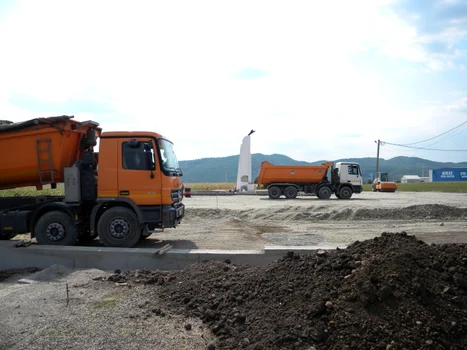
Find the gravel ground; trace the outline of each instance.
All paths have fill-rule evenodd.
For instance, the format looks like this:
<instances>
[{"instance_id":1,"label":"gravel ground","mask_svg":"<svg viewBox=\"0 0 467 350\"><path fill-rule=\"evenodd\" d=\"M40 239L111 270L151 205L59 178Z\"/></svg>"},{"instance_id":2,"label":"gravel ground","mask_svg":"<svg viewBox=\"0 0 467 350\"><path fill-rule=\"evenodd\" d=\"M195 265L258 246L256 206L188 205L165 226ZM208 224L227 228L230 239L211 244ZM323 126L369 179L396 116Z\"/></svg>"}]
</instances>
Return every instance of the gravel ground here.
<instances>
[{"instance_id":1,"label":"gravel ground","mask_svg":"<svg viewBox=\"0 0 467 350\"><path fill-rule=\"evenodd\" d=\"M74 271L56 265L31 275L14 276L0 283L0 298L2 305L0 312L2 323L0 330L0 349L144 349L206 349L213 337L201 320L162 311L158 314L142 308L147 304L158 305L159 309L166 310L155 295L148 295L147 288L143 285L122 285L118 286L113 283L104 284L98 280L109 276L108 272L93 269L89 270ZM184 328L186 324L193 326L190 332ZM67 284L69 290L67 299Z\"/></svg>"},{"instance_id":2,"label":"gravel ground","mask_svg":"<svg viewBox=\"0 0 467 350\"><path fill-rule=\"evenodd\" d=\"M322 262L318 257L286 259L263 268L239 267L224 263L205 263L182 272L133 271L114 274L108 271L93 270L73 271L56 265L37 273L33 270L0 272L0 320L0 349L213 349L217 348L280 349L406 348L461 349L462 334L467 334L465 309L466 267L465 244L467 240L467 194L397 193L363 193L348 201L333 199L324 202L313 197L303 197L296 200L271 200L264 196L203 196L186 198L187 213L185 221L177 228L155 233L140 246L160 246L169 243L178 248L255 249L270 245L324 245L350 246L328 256L321 275ZM352 331L339 333L333 325L341 324ZM383 232L407 232L410 236L386 234L378 241ZM377 261L364 269L357 269L363 261ZM336 308L320 307L329 300ZM349 293L357 296L355 301L345 299ZM406 338L414 342L412 346L399 341ZM309 319L300 318L305 308ZM343 284L355 270L360 272ZM416 320L415 326L406 324L409 319ZM394 325L405 325L405 333ZM441 323L442 314L450 323ZM271 297L258 299L258 293ZM398 312L402 304L406 313ZM423 333L413 327L424 328Z\"/></svg>"}]
</instances>

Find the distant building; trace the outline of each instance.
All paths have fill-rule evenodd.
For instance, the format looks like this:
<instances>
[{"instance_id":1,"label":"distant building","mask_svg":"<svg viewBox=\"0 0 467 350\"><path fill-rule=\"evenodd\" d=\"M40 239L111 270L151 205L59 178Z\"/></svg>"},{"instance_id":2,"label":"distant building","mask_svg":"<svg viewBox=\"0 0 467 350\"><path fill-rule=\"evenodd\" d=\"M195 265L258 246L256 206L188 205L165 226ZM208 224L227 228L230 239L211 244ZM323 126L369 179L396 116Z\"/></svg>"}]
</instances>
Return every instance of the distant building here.
<instances>
[{"instance_id":1,"label":"distant building","mask_svg":"<svg viewBox=\"0 0 467 350\"><path fill-rule=\"evenodd\" d=\"M422 179L417 175L403 175L401 179L401 183L409 183L422 182Z\"/></svg>"},{"instance_id":2,"label":"distant building","mask_svg":"<svg viewBox=\"0 0 467 350\"><path fill-rule=\"evenodd\" d=\"M467 181L467 168L441 168L437 169L429 170L429 177L431 182L456 182Z\"/></svg>"}]
</instances>

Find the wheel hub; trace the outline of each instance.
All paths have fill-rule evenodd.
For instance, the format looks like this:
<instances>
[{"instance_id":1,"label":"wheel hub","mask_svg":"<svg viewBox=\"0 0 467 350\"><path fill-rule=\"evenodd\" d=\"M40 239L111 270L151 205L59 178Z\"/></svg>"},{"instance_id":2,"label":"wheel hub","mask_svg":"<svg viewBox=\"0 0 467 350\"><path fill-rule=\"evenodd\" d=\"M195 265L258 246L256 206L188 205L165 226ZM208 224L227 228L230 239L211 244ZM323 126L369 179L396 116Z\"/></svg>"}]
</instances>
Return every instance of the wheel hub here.
<instances>
[{"instance_id":1,"label":"wheel hub","mask_svg":"<svg viewBox=\"0 0 467 350\"><path fill-rule=\"evenodd\" d=\"M109 225L109 231L111 236L118 239L121 239L127 236L130 231L130 229L129 225L127 221L121 218L117 218L113 220L112 220Z\"/></svg>"},{"instance_id":2,"label":"wheel hub","mask_svg":"<svg viewBox=\"0 0 467 350\"><path fill-rule=\"evenodd\" d=\"M56 242L61 240L65 237L66 231L63 225L57 222L56 222L49 224L46 229L46 235L47 239L53 242Z\"/></svg>"}]
</instances>

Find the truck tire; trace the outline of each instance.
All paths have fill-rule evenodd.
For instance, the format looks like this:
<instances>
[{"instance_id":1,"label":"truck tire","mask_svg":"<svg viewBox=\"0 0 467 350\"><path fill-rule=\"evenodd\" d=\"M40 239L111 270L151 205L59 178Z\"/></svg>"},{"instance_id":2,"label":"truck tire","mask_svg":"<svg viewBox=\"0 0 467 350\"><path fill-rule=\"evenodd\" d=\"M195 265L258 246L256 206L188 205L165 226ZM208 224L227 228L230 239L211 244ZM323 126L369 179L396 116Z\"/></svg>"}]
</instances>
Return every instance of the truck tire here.
<instances>
[{"instance_id":1,"label":"truck tire","mask_svg":"<svg viewBox=\"0 0 467 350\"><path fill-rule=\"evenodd\" d=\"M100 218L97 227L99 239L105 246L112 247L132 247L140 240L141 230L136 214L130 209L123 207L113 207L104 212Z\"/></svg>"},{"instance_id":2,"label":"truck tire","mask_svg":"<svg viewBox=\"0 0 467 350\"><path fill-rule=\"evenodd\" d=\"M344 186L339 189L339 198L342 199L347 200L351 198L352 196L352 189L348 186Z\"/></svg>"},{"instance_id":3,"label":"truck tire","mask_svg":"<svg viewBox=\"0 0 467 350\"><path fill-rule=\"evenodd\" d=\"M295 199L297 196L298 192L296 187L292 186L287 186L284 191L284 196L285 194L286 199Z\"/></svg>"},{"instance_id":4,"label":"truck tire","mask_svg":"<svg viewBox=\"0 0 467 350\"><path fill-rule=\"evenodd\" d=\"M271 186L273 187L268 188L268 194L271 199L279 199L282 193L281 194L281 189L277 186Z\"/></svg>"},{"instance_id":5,"label":"truck tire","mask_svg":"<svg viewBox=\"0 0 467 350\"><path fill-rule=\"evenodd\" d=\"M317 194L318 198L321 199L326 200L330 198L332 194L332 189L327 186L323 186L319 188Z\"/></svg>"},{"instance_id":6,"label":"truck tire","mask_svg":"<svg viewBox=\"0 0 467 350\"><path fill-rule=\"evenodd\" d=\"M77 229L71 217L67 214L61 211L50 211L40 217L35 226L34 232L37 243L41 245L75 245L77 238Z\"/></svg>"}]
</instances>

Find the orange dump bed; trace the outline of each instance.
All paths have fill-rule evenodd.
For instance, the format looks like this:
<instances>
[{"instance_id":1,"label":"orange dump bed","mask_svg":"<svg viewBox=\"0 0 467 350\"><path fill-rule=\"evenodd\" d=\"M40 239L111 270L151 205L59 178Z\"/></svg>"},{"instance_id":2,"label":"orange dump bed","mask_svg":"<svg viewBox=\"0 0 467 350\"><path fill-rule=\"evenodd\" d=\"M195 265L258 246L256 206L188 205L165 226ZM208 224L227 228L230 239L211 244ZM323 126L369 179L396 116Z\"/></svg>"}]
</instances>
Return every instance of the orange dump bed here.
<instances>
[{"instance_id":1,"label":"orange dump bed","mask_svg":"<svg viewBox=\"0 0 467 350\"><path fill-rule=\"evenodd\" d=\"M68 116L40 118L17 123L0 124L0 189L5 189L29 186L35 186L40 190L43 184L64 182L64 167L70 167L80 156L80 143L87 130L95 127L98 123L90 124L82 123L73 120Z\"/></svg>"},{"instance_id":2,"label":"orange dump bed","mask_svg":"<svg viewBox=\"0 0 467 350\"><path fill-rule=\"evenodd\" d=\"M273 183L319 183L326 174L328 169L332 164L332 162L328 162L318 166L301 166L279 165L274 165L266 161L261 163L258 179L258 184L265 185Z\"/></svg>"}]
</instances>

